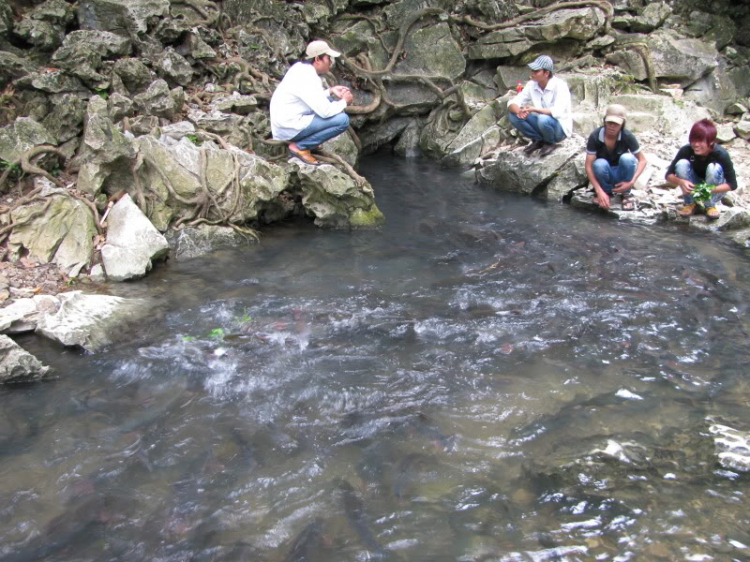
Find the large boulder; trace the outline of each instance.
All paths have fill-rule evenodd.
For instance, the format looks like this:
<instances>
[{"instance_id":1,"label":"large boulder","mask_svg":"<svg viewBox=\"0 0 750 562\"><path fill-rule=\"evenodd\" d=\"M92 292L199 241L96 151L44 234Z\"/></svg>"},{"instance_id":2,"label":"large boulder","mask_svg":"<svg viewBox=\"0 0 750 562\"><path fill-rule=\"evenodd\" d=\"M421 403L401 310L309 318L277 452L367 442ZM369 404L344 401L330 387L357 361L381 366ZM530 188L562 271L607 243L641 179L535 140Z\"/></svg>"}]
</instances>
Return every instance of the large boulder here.
<instances>
[{"instance_id":1,"label":"large boulder","mask_svg":"<svg viewBox=\"0 0 750 562\"><path fill-rule=\"evenodd\" d=\"M152 267L153 261L161 259L165 257L169 248L168 242L156 229L131 199L129 195L125 195L115 205L110 212L108 220L109 225L106 242L101 251L104 268L108 279L115 281L122 281L144 276Z\"/></svg>"},{"instance_id":2,"label":"large boulder","mask_svg":"<svg viewBox=\"0 0 750 562\"><path fill-rule=\"evenodd\" d=\"M296 168L296 177L302 197L302 204L308 214L312 216L316 225L329 228L374 228L382 225L385 219L375 203L373 189L365 180L358 182L335 167L330 165L312 166L303 163L293 158L293 164Z\"/></svg>"},{"instance_id":3,"label":"large boulder","mask_svg":"<svg viewBox=\"0 0 750 562\"><path fill-rule=\"evenodd\" d=\"M653 66L655 78L679 83L683 87L687 87L717 68L719 54L714 46L697 39L683 37L669 30L660 30L648 35L629 35L628 40L637 39L646 44ZM612 53L607 55L606 60L621 67L640 81L646 80L648 76L646 64L640 52L628 47L628 42L616 44Z\"/></svg>"},{"instance_id":4,"label":"large boulder","mask_svg":"<svg viewBox=\"0 0 750 562\"><path fill-rule=\"evenodd\" d=\"M93 240L97 232L93 215L89 207L81 201L68 195L64 189L51 189L44 192L46 199L28 204L13 210L11 214L12 221L16 224L12 231L9 241L10 254L16 259L25 253L30 260L40 263L56 263L67 276L76 277L81 269L90 263L94 247Z\"/></svg>"},{"instance_id":5,"label":"large boulder","mask_svg":"<svg viewBox=\"0 0 750 562\"><path fill-rule=\"evenodd\" d=\"M0 159L4 160L8 162L13 162L19 159L21 155L36 146L48 144L53 145L57 145L57 139L41 124L30 117L18 117L11 126L0 128Z\"/></svg>"},{"instance_id":6,"label":"large boulder","mask_svg":"<svg viewBox=\"0 0 750 562\"><path fill-rule=\"evenodd\" d=\"M23 298L17 299L4 308L0 309L0 332L12 334L21 333L35 330L41 317L46 314L55 313L59 308L59 299L51 295L36 295L29 298Z\"/></svg>"},{"instance_id":7,"label":"large boulder","mask_svg":"<svg viewBox=\"0 0 750 562\"><path fill-rule=\"evenodd\" d=\"M408 56L394 66L394 74L414 75L432 77L442 77L455 80L462 76L466 68L466 62L461 52L461 48L451 35L450 27L445 23L439 23L434 25L414 31L408 35L404 46Z\"/></svg>"},{"instance_id":8,"label":"large boulder","mask_svg":"<svg viewBox=\"0 0 750 562\"><path fill-rule=\"evenodd\" d=\"M4 335L0 335L0 384L37 381L46 377L49 372L49 367L43 365L40 361L17 345L12 339Z\"/></svg>"},{"instance_id":9,"label":"large boulder","mask_svg":"<svg viewBox=\"0 0 750 562\"><path fill-rule=\"evenodd\" d=\"M44 315L38 322L37 333L54 340L66 346L79 346L92 353L118 340L127 326L145 317L151 311L148 302L140 299L128 299L106 295L88 295L78 291L59 294L60 308L53 314Z\"/></svg>"},{"instance_id":10,"label":"large boulder","mask_svg":"<svg viewBox=\"0 0 750 562\"><path fill-rule=\"evenodd\" d=\"M90 84L108 83L108 78L98 72L104 59L125 56L130 53L132 46L129 39L107 31L78 30L72 32L66 36L62 46L52 55L52 61L59 67Z\"/></svg>"},{"instance_id":11,"label":"large boulder","mask_svg":"<svg viewBox=\"0 0 750 562\"><path fill-rule=\"evenodd\" d=\"M48 0L26 13L22 19L13 28L13 32L29 43L44 51L51 51L60 45L65 35L66 27L74 20L74 14L72 6L63 0Z\"/></svg>"},{"instance_id":12,"label":"large boulder","mask_svg":"<svg viewBox=\"0 0 750 562\"><path fill-rule=\"evenodd\" d=\"M471 163L482 154L493 148L507 137L507 129L498 126L498 121L507 114L507 102L510 98L509 94L488 104L474 115L464 126L445 148L445 155L440 162L447 165L465 165Z\"/></svg>"},{"instance_id":13,"label":"large boulder","mask_svg":"<svg viewBox=\"0 0 750 562\"><path fill-rule=\"evenodd\" d=\"M557 177L561 170L579 155L584 140L575 134L570 138L564 140L558 149L547 156L542 158L535 154L530 157L525 155L521 149L511 150L505 150L495 154L494 158L486 160L476 173L477 180L480 184L494 187L503 191L516 192L532 195L544 195L549 184ZM579 178L578 185L584 185L584 178ZM573 188L578 186L570 183L569 189Z\"/></svg>"}]
</instances>

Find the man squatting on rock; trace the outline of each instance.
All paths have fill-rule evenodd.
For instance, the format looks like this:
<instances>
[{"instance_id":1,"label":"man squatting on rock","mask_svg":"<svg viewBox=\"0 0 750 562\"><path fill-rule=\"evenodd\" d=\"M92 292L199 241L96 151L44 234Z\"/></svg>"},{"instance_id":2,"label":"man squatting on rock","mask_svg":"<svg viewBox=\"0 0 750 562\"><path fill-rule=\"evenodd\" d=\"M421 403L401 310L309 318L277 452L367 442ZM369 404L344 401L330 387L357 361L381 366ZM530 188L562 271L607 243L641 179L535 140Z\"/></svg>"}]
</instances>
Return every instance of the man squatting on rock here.
<instances>
[{"instance_id":1,"label":"man squatting on rock","mask_svg":"<svg viewBox=\"0 0 750 562\"><path fill-rule=\"evenodd\" d=\"M557 144L572 133L573 123L571 109L571 96L567 84L562 80L553 76L554 66L553 60L548 55L542 55L528 65L532 71L529 80L521 92L508 102L510 122L515 128L532 141L523 151L528 155L541 148L540 156L546 156L557 148Z\"/></svg>"},{"instance_id":2,"label":"man squatting on rock","mask_svg":"<svg viewBox=\"0 0 750 562\"><path fill-rule=\"evenodd\" d=\"M716 206L727 191L737 189L736 175L730 156L724 148L716 144L717 128L710 119L702 119L693 125L689 134L689 143L680 148L666 172L666 181L681 188L685 205L679 212L680 216L688 217L697 212L698 206L693 199L691 193L696 185L702 182L714 186L705 212L708 219L717 219L721 213Z\"/></svg>"},{"instance_id":3,"label":"man squatting on rock","mask_svg":"<svg viewBox=\"0 0 750 562\"><path fill-rule=\"evenodd\" d=\"M630 194L633 186L647 165L646 159L635 136L625 128L627 113L625 106L611 103L606 109L603 126L595 129L588 138L586 150L585 169L589 180L593 186L596 194L595 202L603 209L610 209L613 194L622 194L622 210L634 210L634 202Z\"/></svg>"},{"instance_id":4,"label":"man squatting on rock","mask_svg":"<svg viewBox=\"0 0 750 562\"><path fill-rule=\"evenodd\" d=\"M344 111L347 105L352 104L353 96L348 87L337 85L325 90L320 76L328 73L341 53L334 50L324 40L311 41L306 50L306 60L295 63L287 72L275 90L270 103L270 111L272 135L275 140L288 141L289 154L308 164L319 165L318 160L311 154L311 150L328 140L344 132L349 127L349 117ZM331 100L331 94L339 99Z\"/></svg>"}]
</instances>

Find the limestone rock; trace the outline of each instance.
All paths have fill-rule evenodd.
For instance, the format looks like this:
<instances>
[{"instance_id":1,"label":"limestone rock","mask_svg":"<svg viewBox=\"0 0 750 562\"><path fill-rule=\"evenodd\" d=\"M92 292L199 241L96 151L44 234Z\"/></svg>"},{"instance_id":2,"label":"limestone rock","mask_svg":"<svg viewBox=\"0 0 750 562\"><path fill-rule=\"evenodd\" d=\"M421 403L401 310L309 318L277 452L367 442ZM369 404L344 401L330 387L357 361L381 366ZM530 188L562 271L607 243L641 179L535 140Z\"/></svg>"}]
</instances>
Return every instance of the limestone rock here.
<instances>
[{"instance_id":1,"label":"limestone rock","mask_svg":"<svg viewBox=\"0 0 750 562\"><path fill-rule=\"evenodd\" d=\"M49 367L43 365L40 361L17 345L12 339L4 335L0 335L0 384L37 381L43 379L49 374Z\"/></svg>"},{"instance_id":2,"label":"limestone rock","mask_svg":"<svg viewBox=\"0 0 750 562\"><path fill-rule=\"evenodd\" d=\"M21 77L37 72L39 68L37 64L25 57L21 57L13 53L5 51L0 51L0 87L5 87L6 84Z\"/></svg>"},{"instance_id":3,"label":"limestone rock","mask_svg":"<svg viewBox=\"0 0 750 562\"><path fill-rule=\"evenodd\" d=\"M24 251L28 252L28 257L40 263L56 263L68 276L76 277L81 269L89 264L93 250L93 239L96 234L96 229L91 211L84 203L67 195L65 190L54 190L57 192L48 196L48 201L35 202L16 209L11 214L13 221L18 224L13 230L10 237L9 246L12 255L18 256Z\"/></svg>"},{"instance_id":4,"label":"limestone rock","mask_svg":"<svg viewBox=\"0 0 750 562\"><path fill-rule=\"evenodd\" d=\"M94 158L99 164L111 164L122 158L129 160L135 157L133 143L121 132L115 127L109 114L107 101L98 96L93 96L89 101L86 111L86 119L84 129L83 143L89 154L89 158Z\"/></svg>"},{"instance_id":5,"label":"limestone rock","mask_svg":"<svg viewBox=\"0 0 750 562\"><path fill-rule=\"evenodd\" d=\"M140 299L128 299L105 295L87 295L80 291L74 291L59 294L60 306L56 313L44 315L40 320L36 332L67 346L79 346L90 352L96 351L118 339L127 325L141 319L150 312L148 302Z\"/></svg>"},{"instance_id":6,"label":"limestone rock","mask_svg":"<svg viewBox=\"0 0 750 562\"><path fill-rule=\"evenodd\" d=\"M654 2L647 5L641 14L633 18L630 22L630 30L634 32L647 33L652 31L660 27L672 12L672 9L664 2Z\"/></svg>"},{"instance_id":7,"label":"limestone rock","mask_svg":"<svg viewBox=\"0 0 750 562\"><path fill-rule=\"evenodd\" d=\"M447 165L459 165L471 163L483 153L499 144L506 136L505 131L497 126L498 119L507 114L507 102L510 96L505 96L487 105L473 116L446 147L446 154L440 162Z\"/></svg>"},{"instance_id":8,"label":"limestone rock","mask_svg":"<svg viewBox=\"0 0 750 562\"><path fill-rule=\"evenodd\" d=\"M53 109L44 119L42 123L46 130L56 139L58 143L62 143L80 135L83 129L83 125L86 109L86 102L78 96L74 94L62 94L60 97L55 99L55 104Z\"/></svg>"},{"instance_id":9,"label":"limestone rock","mask_svg":"<svg viewBox=\"0 0 750 562\"><path fill-rule=\"evenodd\" d=\"M182 56L173 49L169 47L162 55L159 60L157 66L157 71L162 77L182 86L187 86L191 81L194 73L191 64Z\"/></svg>"},{"instance_id":10,"label":"limestone rock","mask_svg":"<svg viewBox=\"0 0 750 562\"><path fill-rule=\"evenodd\" d=\"M466 68L466 62L461 52L461 48L452 37L450 27L445 23L440 23L416 31L408 35L405 45L405 49L410 55L394 66L394 74L401 74L427 76L440 76L455 80L463 74Z\"/></svg>"},{"instance_id":11,"label":"limestone rock","mask_svg":"<svg viewBox=\"0 0 750 562\"><path fill-rule=\"evenodd\" d=\"M157 79L141 94L134 96L135 107L142 113L166 118L171 120L178 109L172 96L168 85L166 81L162 79Z\"/></svg>"},{"instance_id":12,"label":"limestone rock","mask_svg":"<svg viewBox=\"0 0 750 562\"><path fill-rule=\"evenodd\" d=\"M155 22L157 18L168 15L170 6L169 0L81 0L78 4L78 19L81 28L85 30L94 30L119 32L125 35L142 35L148 31L150 22Z\"/></svg>"},{"instance_id":13,"label":"limestone rock","mask_svg":"<svg viewBox=\"0 0 750 562\"><path fill-rule=\"evenodd\" d=\"M724 144L732 141L737 136L734 131L732 124L726 123L717 124L717 137L716 139L719 143Z\"/></svg>"},{"instance_id":14,"label":"limestone rock","mask_svg":"<svg viewBox=\"0 0 750 562\"><path fill-rule=\"evenodd\" d=\"M101 251L104 266L108 279L115 281L122 281L143 276L151 269L153 261L165 257L169 247L167 240L157 230L131 199L129 195L124 195L112 209L107 220L109 225L106 242Z\"/></svg>"},{"instance_id":15,"label":"limestone rock","mask_svg":"<svg viewBox=\"0 0 750 562\"><path fill-rule=\"evenodd\" d=\"M517 26L488 33L468 47L468 59L483 59L504 58L516 56L529 50L537 43L541 42L550 43L558 43L564 40L586 41L596 36L605 24L605 16L601 9L586 7L582 8L565 9L552 12L526 25L522 24Z\"/></svg>"},{"instance_id":16,"label":"limestone rock","mask_svg":"<svg viewBox=\"0 0 750 562\"><path fill-rule=\"evenodd\" d=\"M194 228L184 228L178 231L171 231L167 237L170 244L171 254L177 261L191 259L209 253L217 249L235 247L247 242L247 238L242 236L230 227L215 225L200 225Z\"/></svg>"},{"instance_id":17,"label":"limestone rock","mask_svg":"<svg viewBox=\"0 0 750 562\"><path fill-rule=\"evenodd\" d=\"M382 225L385 219L375 204L373 188L366 182L360 186L350 177L331 165L313 166L302 163L298 159L293 159L302 195L302 205L313 218L316 225L329 228L372 228Z\"/></svg>"},{"instance_id":18,"label":"limestone rock","mask_svg":"<svg viewBox=\"0 0 750 562\"><path fill-rule=\"evenodd\" d=\"M153 78L152 74L148 67L140 60L135 58L124 58L116 61L113 67L113 75L117 76L121 84L125 87L126 91L121 93L128 95L139 93L150 84Z\"/></svg>"},{"instance_id":19,"label":"limestone rock","mask_svg":"<svg viewBox=\"0 0 750 562\"><path fill-rule=\"evenodd\" d=\"M57 297L50 295L35 295L34 297L18 299L14 301L5 308L0 309L0 332L13 334L35 330L40 317L45 314L55 313L59 308L60 303Z\"/></svg>"},{"instance_id":20,"label":"limestone rock","mask_svg":"<svg viewBox=\"0 0 750 562\"><path fill-rule=\"evenodd\" d=\"M14 122L12 128L8 127L0 128L0 159L10 162L18 160L23 153L36 146L47 144L53 145L57 145L57 139L41 124L29 117L19 117Z\"/></svg>"},{"instance_id":21,"label":"limestone rock","mask_svg":"<svg viewBox=\"0 0 750 562\"><path fill-rule=\"evenodd\" d=\"M737 123L734 127L734 132L740 137L746 140L750 139L750 119L743 119Z\"/></svg>"},{"instance_id":22,"label":"limestone rock","mask_svg":"<svg viewBox=\"0 0 750 562\"><path fill-rule=\"evenodd\" d=\"M503 191L518 192L533 195L541 194L564 166L579 154L584 139L574 134L572 137L564 140L556 151L543 158L539 157L537 153L528 158L521 149L500 151L493 160L488 160L476 173L477 180L480 184L494 187Z\"/></svg>"}]
</instances>

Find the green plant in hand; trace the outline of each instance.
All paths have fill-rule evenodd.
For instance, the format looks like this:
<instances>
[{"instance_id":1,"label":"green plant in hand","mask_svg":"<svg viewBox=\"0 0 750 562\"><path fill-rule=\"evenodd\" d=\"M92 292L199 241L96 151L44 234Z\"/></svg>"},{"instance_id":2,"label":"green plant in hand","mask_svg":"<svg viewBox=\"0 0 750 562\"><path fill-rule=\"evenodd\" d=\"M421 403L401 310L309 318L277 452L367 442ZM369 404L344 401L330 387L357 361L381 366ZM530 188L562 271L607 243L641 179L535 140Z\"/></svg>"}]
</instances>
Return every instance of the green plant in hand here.
<instances>
[{"instance_id":1,"label":"green plant in hand","mask_svg":"<svg viewBox=\"0 0 750 562\"><path fill-rule=\"evenodd\" d=\"M712 193L716 186L703 182L696 185L691 193L693 200L700 203L707 202L710 200Z\"/></svg>"}]
</instances>

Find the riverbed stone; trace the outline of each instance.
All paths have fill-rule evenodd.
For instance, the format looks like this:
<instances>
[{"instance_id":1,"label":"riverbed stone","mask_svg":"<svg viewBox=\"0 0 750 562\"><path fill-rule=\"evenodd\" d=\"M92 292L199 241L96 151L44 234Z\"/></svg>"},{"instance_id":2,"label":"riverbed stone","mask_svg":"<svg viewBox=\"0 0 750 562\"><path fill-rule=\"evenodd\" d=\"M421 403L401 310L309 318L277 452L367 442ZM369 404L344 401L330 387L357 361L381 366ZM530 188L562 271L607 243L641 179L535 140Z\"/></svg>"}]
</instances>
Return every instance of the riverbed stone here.
<instances>
[{"instance_id":1,"label":"riverbed stone","mask_svg":"<svg viewBox=\"0 0 750 562\"><path fill-rule=\"evenodd\" d=\"M11 334L21 333L35 330L40 317L45 314L53 314L59 309L60 303L56 296L48 295L34 295L33 297L27 298L16 299L10 304L4 308L0 309L0 332Z\"/></svg>"},{"instance_id":2,"label":"riverbed stone","mask_svg":"<svg viewBox=\"0 0 750 562\"><path fill-rule=\"evenodd\" d=\"M734 132L740 137L746 140L750 139L750 119L744 119L737 123L734 127Z\"/></svg>"},{"instance_id":3,"label":"riverbed stone","mask_svg":"<svg viewBox=\"0 0 750 562\"><path fill-rule=\"evenodd\" d=\"M39 321L36 332L66 346L79 346L88 351L93 352L120 339L126 327L147 315L150 309L148 302L142 299L128 299L107 295L84 294L81 290L58 294L61 307L53 314L46 314Z\"/></svg>"},{"instance_id":4,"label":"riverbed stone","mask_svg":"<svg viewBox=\"0 0 750 562\"><path fill-rule=\"evenodd\" d=\"M50 368L44 365L36 358L24 350L10 338L5 335L0 335L0 384L40 381L49 375Z\"/></svg>"},{"instance_id":5,"label":"riverbed stone","mask_svg":"<svg viewBox=\"0 0 750 562\"><path fill-rule=\"evenodd\" d=\"M168 251L169 245L166 239L153 225L135 204L129 195L125 195L113 207L107 220L109 226L105 245L101 249L103 263L108 279L112 281L121 281L141 277L151 269L154 261L164 258Z\"/></svg>"},{"instance_id":6,"label":"riverbed stone","mask_svg":"<svg viewBox=\"0 0 750 562\"><path fill-rule=\"evenodd\" d=\"M235 247L248 242L248 239L229 227L203 224L196 227L188 227L175 231L170 231L167 236L170 246L170 255L177 261L190 259L207 254L215 250L224 248Z\"/></svg>"}]
</instances>

